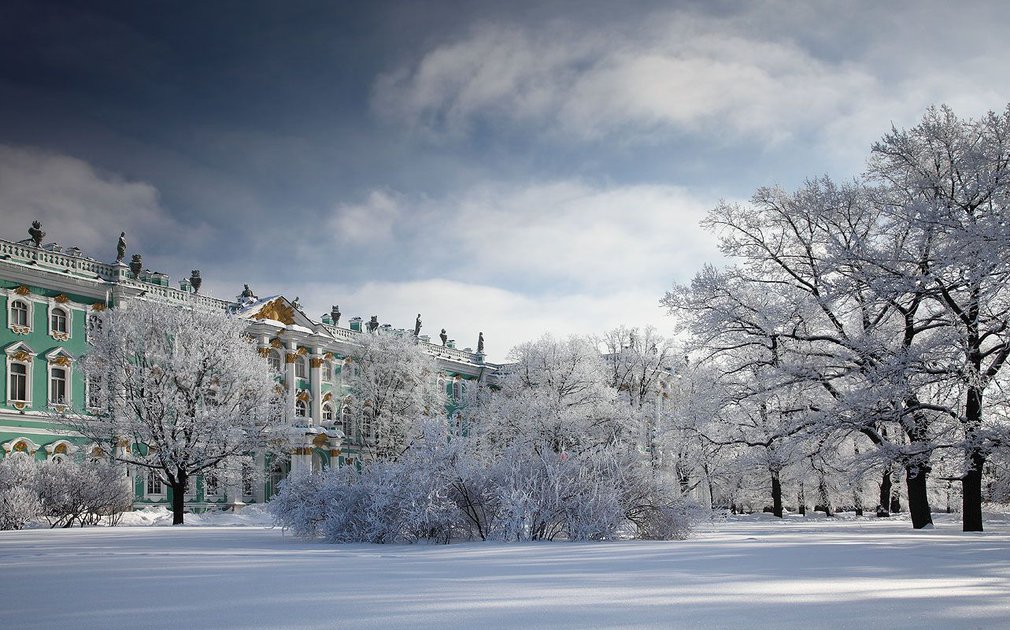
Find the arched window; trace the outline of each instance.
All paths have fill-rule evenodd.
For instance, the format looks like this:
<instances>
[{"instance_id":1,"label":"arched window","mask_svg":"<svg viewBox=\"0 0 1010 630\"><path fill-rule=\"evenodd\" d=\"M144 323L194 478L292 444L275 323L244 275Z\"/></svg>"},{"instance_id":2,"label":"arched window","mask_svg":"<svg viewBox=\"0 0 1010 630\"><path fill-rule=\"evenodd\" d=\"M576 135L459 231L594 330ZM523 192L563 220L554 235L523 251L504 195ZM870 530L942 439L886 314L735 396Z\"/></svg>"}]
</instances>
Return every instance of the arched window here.
<instances>
[{"instance_id":1,"label":"arched window","mask_svg":"<svg viewBox=\"0 0 1010 630\"><path fill-rule=\"evenodd\" d=\"M307 378L306 359L302 356L297 356L295 362L295 374L296 378Z\"/></svg>"},{"instance_id":2,"label":"arched window","mask_svg":"<svg viewBox=\"0 0 1010 630\"><path fill-rule=\"evenodd\" d=\"M50 371L50 403L57 404L63 404L68 400L67 391L67 369L60 367L52 367Z\"/></svg>"},{"instance_id":3,"label":"arched window","mask_svg":"<svg viewBox=\"0 0 1010 630\"><path fill-rule=\"evenodd\" d=\"M452 397L455 402L459 402L462 400L462 396L463 388L461 379L456 378L453 383Z\"/></svg>"},{"instance_id":4,"label":"arched window","mask_svg":"<svg viewBox=\"0 0 1010 630\"><path fill-rule=\"evenodd\" d=\"M295 415L298 417L307 417L307 405L305 401L301 400L297 400L295 404Z\"/></svg>"},{"instance_id":5,"label":"arched window","mask_svg":"<svg viewBox=\"0 0 1010 630\"><path fill-rule=\"evenodd\" d=\"M67 312L61 308L57 307L51 310L50 321L51 332L55 333L68 334L68 321Z\"/></svg>"},{"instance_id":6,"label":"arched window","mask_svg":"<svg viewBox=\"0 0 1010 630\"><path fill-rule=\"evenodd\" d=\"M325 360L322 365L322 380L326 382L331 382L333 379L333 366L331 361Z\"/></svg>"},{"instance_id":7,"label":"arched window","mask_svg":"<svg viewBox=\"0 0 1010 630\"><path fill-rule=\"evenodd\" d=\"M97 409L103 407L102 386L101 379L98 377L93 375L89 375L86 380L87 396L87 406L91 409Z\"/></svg>"},{"instance_id":8,"label":"arched window","mask_svg":"<svg viewBox=\"0 0 1010 630\"><path fill-rule=\"evenodd\" d=\"M324 403L321 410L322 412L322 421L328 423L333 421L333 411L332 406L328 403Z\"/></svg>"},{"instance_id":9,"label":"arched window","mask_svg":"<svg viewBox=\"0 0 1010 630\"><path fill-rule=\"evenodd\" d=\"M9 363L9 383L8 396L11 401L28 402L28 367L25 363L15 362Z\"/></svg>"},{"instance_id":10,"label":"arched window","mask_svg":"<svg viewBox=\"0 0 1010 630\"><path fill-rule=\"evenodd\" d=\"M269 352L268 359L269 365L271 370L277 372L281 372L281 361L280 354L276 350L272 350Z\"/></svg>"},{"instance_id":11,"label":"arched window","mask_svg":"<svg viewBox=\"0 0 1010 630\"><path fill-rule=\"evenodd\" d=\"M10 323L12 326L29 327L29 309L27 304L21 300L14 300L11 305L10 310L10 315L11 319Z\"/></svg>"}]
</instances>

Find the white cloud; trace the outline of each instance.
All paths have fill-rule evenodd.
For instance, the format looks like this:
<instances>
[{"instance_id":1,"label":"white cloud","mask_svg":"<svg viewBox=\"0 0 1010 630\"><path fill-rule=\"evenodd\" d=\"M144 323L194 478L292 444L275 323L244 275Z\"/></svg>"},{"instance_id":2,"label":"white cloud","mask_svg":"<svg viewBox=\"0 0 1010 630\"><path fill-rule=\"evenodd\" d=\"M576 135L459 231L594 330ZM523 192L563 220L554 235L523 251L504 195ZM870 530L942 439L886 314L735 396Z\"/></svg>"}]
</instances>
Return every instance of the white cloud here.
<instances>
[{"instance_id":1,"label":"white cloud","mask_svg":"<svg viewBox=\"0 0 1010 630\"><path fill-rule=\"evenodd\" d=\"M1002 69L1002 36L1008 16L993 3L961 5L917 3L902 7L869 3L841 7L770 1L748 4L715 16L685 9L635 13L609 24L580 23L578 15L567 21L478 25L462 36L437 43L416 60L377 78L371 103L377 113L436 138L455 138L479 129L514 126L556 140L633 144L666 142L684 131L718 144L744 138L771 144L809 135L823 151L858 168L871 142L893 121L902 126L914 124L928 105L944 102L971 116L1010 101L1010 89ZM970 39L951 36L956 32L972 32Z\"/></svg>"},{"instance_id":2,"label":"white cloud","mask_svg":"<svg viewBox=\"0 0 1010 630\"><path fill-rule=\"evenodd\" d=\"M328 231L333 234L338 242L350 244L366 244L389 241L393 236L395 225L405 216L405 210L402 205L402 200L398 196L386 191L370 191L364 203L350 204L343 203L336 206L327 223Z\"/></svg>"},{"instance_id":3,"label":"white cloud","mask_svg":"<svg viewBox=\"0 0 1010 630\"><path fill-rule=\"evenodd\" d=\"M114 259L116 245L120 231L126 231L131 252L146 240L153 243L156 239L170 241L182 238L183 230L160 206L156 189L147 183L128 181L116 175L98 172L86 162L76 158L31 148L0 145L0 212L7 226L13 228L5 237L13 239L28 238L27 229L33 220L39 219L47 233L45 242L55 241L66 247L80 246L87 255L106 260ZM22 229L19 237L15 229Z\"/></svg>"}]
</instances>

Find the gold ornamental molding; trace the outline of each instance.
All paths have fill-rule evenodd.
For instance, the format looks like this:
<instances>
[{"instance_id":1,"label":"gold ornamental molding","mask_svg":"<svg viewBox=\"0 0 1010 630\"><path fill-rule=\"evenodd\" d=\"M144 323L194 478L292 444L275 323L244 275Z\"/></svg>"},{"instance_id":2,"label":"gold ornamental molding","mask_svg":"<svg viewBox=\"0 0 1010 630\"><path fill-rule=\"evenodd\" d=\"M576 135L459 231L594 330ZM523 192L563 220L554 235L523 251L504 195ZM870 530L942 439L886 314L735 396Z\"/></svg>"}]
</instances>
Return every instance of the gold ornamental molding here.
<instances>
[{"instance_id":1,"label":"gold ornamental molding","mask_svg":"<svg viewBox=\"0 0 1010 630\"><path fill-rule=\"evenodd\" d=\"M15 293L22 296L26 296L30 294L30 290L28 286L24 285L20 285L14 289Z\"/></svg>"},{"instance_id":2,"label":"gold ornamental molding","mask_svg":"<svg viewBox=\"0 0 1010 630\"><path fill-rule=\"evenodd\" d=\"M27 326L13 325L9 328L16 334L21 335L27 335L31 332L31 328Z\"/></svg>"},{"instance_id":3,"label":"gold ornamental molding","mask_svg":"<svg viewBox=\"0 0 1010 630\"><path fill-rule=\"evenodd\" d=\"M64 294L60 294L56 296L55 295L54 301L58 303L63 304L67 303L69 300L68 296Z\"/></svg>"},{"instance_id":4,"label":"gold ornamental molding","mask_svg":"<svg viewBox=\"0 0 1010 630\"><path fill-rule=\"evenodd\" d=\"M295 351L299 355L304 356L308 353L307 352L306 348L302 347L300 347Z\"/></svg>"},{"instance_id":5,"label":"gold ornamental molding","mask_svg":"<svg viewBox=\"0 0 1010 630\"><path fill-rule=\"evenodd\" d=\"M275 338L270 340L270 346L275 349L281 349L283 344L281 340L277 338Z\"/></svg>"},{"instance_id":6,"label":"gold ornamental molding","mask_svg":"<svg viewBox=\"0 0 1010 630\"><path fill-rule=\"evenodd\" d=\"M310 358L310 364L312 368L319 368L323 366L324 360L321 358L315 357Z\"/></svg>"},{"instance_id":7,"label":"gold ornamental molding","mask_svg":"<svg viewBox=\"0 0 1010 630\"><path fill-rule=\"evenodd\" d=\"M262 348L258 348L257 350L260 356L266 358L264 357L268 357L271 351L272 350L268 347L264 347Z\"/></svg>"},{"instance_id":8,"label":"gold ornamental molding","mask_svg":"<svg viewBox=\"0 0 1010 630\"><path fill-rule=\"evenodd\" d=\"M55 340L62 341L68 341L70 337L69 332L53 331L52 336Z\"/></svg>"},{"instance_id":9,"label":"gold ornamental molding","mask_svg":"<svg viewBox=\"0 0 1010 630\"><path fill-rule=\"evenodd\" d=\"M91 306L91 310L95 312L101 312L105 310L106 310L106 306L104 304L100 303L93 303Z\"/></svg>"},{"instance_id":10,"label":"gold ornamental molding","mask_svg":"<svg viewBox=\"0 0 1010 630\"><path fill-rule=\"evenodd\" d=\"M332 361L334 358L334 356L332 352L326 352L323 356L324 359L328 361Z\"/></svg>"},{"instance_id":11,"label":"gold ornamental molding","mask_svg":"<svg viewBox=\"0 0 1010 630\"><path fill-rule=\"evenodd\" d=\"M310 399L310 393L306 390L302 390L296 396L297 400L304 402L308 402Z\"/></svg>"},{"instance_id":12,"label":"gold ornamental molding","mask_svg":"<svg viewBox=\"0 0 1010 630\"><path fill-rule=\"evenodd\" d=\"M52 360L52 363L59 366L68 367L71 365L71 359L64 355L59 355Z\"/></svg>"},{"instance_id":13,"label":"gold ornamental molding","mask_svg":"<svg viewBox=\"0 0 1010 630\"><path fill-rule=\"evenodd\" d=\"M298 359L298 355L294 354L286 354L285 357L285 363L290 364L291 364L295 363Z\"/></svg>"},{"instance_id":14,"label":"gold ornamental molding","mask_svg":"<svg viewBox=\"0 0 1010 630\"><path fill-rule=\"evenodd\" d=\"M323 402L327 402L333 400L333 396L332 392L328 392L323 396L322 400Z\"/></svg>"},{"instance_id":15,"label":"gold ornamental molding","mask_svg":"<svg viewBox=\"0 0 1010 630\"><path fill-rule=\"evenodd\" d=\"M32 362L32 355L28 352L24 350L18 350L12 355L13 360L21 362Z\"/></svg>"},{"instance_id":16,"label":"gold ornamental molding","mask_svg":"<svg viewBox=\"0 0 1010 630\"><path fill-rule=\"evenodd\" d=\"M282 298L276 298L262 307L256 314L252 315L252 319L261 320L268 319L278 321L286 325L294 324L294 308L285 304Z\"/></svg>"}]
</instances>

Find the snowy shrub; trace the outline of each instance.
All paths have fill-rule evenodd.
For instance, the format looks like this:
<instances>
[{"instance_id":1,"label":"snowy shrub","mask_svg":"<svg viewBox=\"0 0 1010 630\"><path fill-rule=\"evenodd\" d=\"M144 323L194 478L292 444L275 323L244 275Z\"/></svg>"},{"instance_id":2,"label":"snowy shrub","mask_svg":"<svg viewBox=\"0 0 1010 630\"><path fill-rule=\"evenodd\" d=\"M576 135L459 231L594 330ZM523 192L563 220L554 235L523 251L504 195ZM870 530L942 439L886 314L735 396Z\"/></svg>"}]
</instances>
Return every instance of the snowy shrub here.
<instances>
[{"instance_id":1,"label":"snowy shrub","mask_svg":"<svg viewBox=\"0 0 1010 630\"><path fill-rule=\"evenodd\" d=\"M324 490L325 475L300 472L290 475L279 483L278 492L268 504L268 508L276 523L299 537L314 537L320 534L319 528L327 514L327 496Z\"/></svg>"},{"instance_id":2,"label":"snowy shrub","mask_svg":"<svg viewBox=\"0 0 1010 630\"><path fill-rule=\"evenodd\" d=\"M23 487L11 487L0 490L0 530L12 530L21 529L25 524L41 515L41 504L36 493L31 488Z\"/></svg>"},{"instance_id":3,"label":"snowy shrub","mask_svg":"<svg viewBox=\"0 0 1010 630\"><path fill-rule=\"evenodd\" d=\"M115 524L121 514L132 507L132 491L118 468L104 462L89 462L82 464L66 461L49 461L39 462L23 456L13 456L0 463L0 512L0 520L3 524L0 528L19 528L28 520L41 516L46 518L51 527L71 527L77 524L81 526L98 523L102 517L108 517L111 524Z\"/></svg>"}]
</instances>

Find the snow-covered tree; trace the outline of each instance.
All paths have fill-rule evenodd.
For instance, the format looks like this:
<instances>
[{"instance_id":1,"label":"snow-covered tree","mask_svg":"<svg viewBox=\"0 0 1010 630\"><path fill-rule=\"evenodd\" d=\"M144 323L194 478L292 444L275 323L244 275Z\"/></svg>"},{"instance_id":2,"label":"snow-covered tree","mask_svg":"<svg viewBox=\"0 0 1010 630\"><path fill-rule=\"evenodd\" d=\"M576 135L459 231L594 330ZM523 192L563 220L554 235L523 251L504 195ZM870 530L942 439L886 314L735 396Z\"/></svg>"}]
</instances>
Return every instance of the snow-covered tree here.
<instances>
[{"instance_id":1,"label":"snow-covered tree","mask_svg":"<svg viewBox=\"0 0 1010 630\"><path fill-rule=\"evenodd\" d=\"M364 445L377 458L396 458L419 433L418 418L423 416L442 417L445 413L445 393L438 388L437 367L433 358L418 347L413 337L390 334L372 334L363 337L358 355L347 382L352 400L353 417L359 422L359 434Z\"/></svg>"},{"instance_id":2,"label":"snow-covered tree","mask_svg":"<svg viewBox=\"0 0 1010 630\"><path fill-rule=\"evenodd\" d=\"M987 458L1005 434L987 420L985 399L1010 357L1010 157L1010 105L1002 113L991 112L978 119L960 119L947 107L929 109L919 124L908 130L894 129L873 147L870 176L885 183L890 194L886 201L896 223L912 226L921 240L934 243L930 253L919 262L922 269L922 283L931 300L944 309L947 330L952 336L951 350L958 356L947 371L960 396L923 402L924 406L955 418L963 431L964 470L961 478L963 490L963 530L982 531L983 470Z\"/></svg>"},{"instance_id":3,"label":"snow-covered tree","mask_svg":"<svg viewBox=\"0 0 1010 630\"><path fill-rule=\"evenodd\" d=\"M183 523L185 490L193 476L214 469L230 458L282 446L284 437L282 396L266 361L243 334L247 322L220 312L135 300L102 313L102 321L90 337L91 349L78 363L88 382L99 389L100 408L87 415L67 416L66 421L82 434L108 446L105 450L122 463L156 472L173 491L173 524Z\"/></svg>"}]
</instances>

